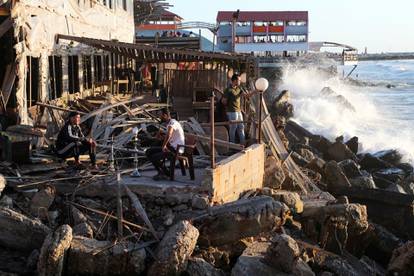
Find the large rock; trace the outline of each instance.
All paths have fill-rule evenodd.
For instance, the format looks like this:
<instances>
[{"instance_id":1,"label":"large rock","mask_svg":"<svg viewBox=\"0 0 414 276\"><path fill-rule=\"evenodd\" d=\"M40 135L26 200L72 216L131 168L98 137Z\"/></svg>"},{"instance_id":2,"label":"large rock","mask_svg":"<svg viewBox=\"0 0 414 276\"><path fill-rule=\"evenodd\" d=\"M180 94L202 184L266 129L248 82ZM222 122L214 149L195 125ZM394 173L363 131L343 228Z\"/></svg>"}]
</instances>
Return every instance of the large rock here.
<instances>
[{"instance_id":1,"label":"large rock","mask_svg":"<svg viewBox=\"0 0 414 276\"><path fill-rule=\"evenodd\" d=\"M354 153L344 144L340 142L335 142L329 147L328 152L328 157L332 160L339 162L349 159L356 161L358 160L358 159Z\"/></svg>"},{"instance_id":2,"label":"large rock","mask_svg":"<svg viewBox=\"0 0 414 276\"><path fill-rule=\"evenodd\" d=\"M245 250L241 256L238 259L235 265L232 270L231 275L234 276L246 276L250 275L271 276L279 276L289 275L289 274L282 272L275 268L265 263L264 259L269 246L270 246L270 242L255 242Z\"/></svg>"},{"instance_id":3,"label":"large rock","mask_svg":"<svg viewBox=\"0 0 414 276\"><path fill-rule=\"evenodd\" d=\"M401 187L404 189L407 194L414 195L414 174L410 174L410 175L406 177L403 181L400 182Z\"/></svg>"},{"instance_id":4,"label":"large rock","mask_svg":"<svg viewBox=\"0 0 414 276\"><path fill-rule=\"evenodd\" d=\"M41 276L57 275L62 275L63 271L64 259L67 252L70 247L72 239L72 228L68 225L63 225L54 232L49 234L46 238L41 249L41 250L37 267L38 274Z\"/></svg>"},{"instance_id":5,"label":"large rock","mask_svg":"<svg viewBox=\"0 0 414 276\"><path fill-rule=\"evenodd\" d=\"M55 198L56 193L55 189L51 186L48 186L36 193L33 197L31 201L30 209L32 214L35 216L42 218L46 218L48 213L49 208L52 204Z\"/></svg>"},{"instance_id":6,"label":"large rock","mask_svg":"<svg viewBox=\"0 0 414 276\"><path fill-rule=\"evenodd\" d=\"M51 230L38 220L33 220L8 208L0 207L0 243L1 247L6 247L11 249L20 250L24 252L29 252L29 253L35 249L40 249L44 240Z\"/></svg>"},{"instance_id":7,"label":"large rock","mask_svg":"<svg viewBox=\"0 0 414 276\"><path fill-rule=\"evenodd\" d=\"M366 170L372 172L370 171L378 170L386 168L390 168L393 166L392 165L376 157L371 154L367 153L368 154L364 154L359 163L361 165L361 169Z\"/></svg>"},{"instance_id":8,"label":"large rock","mask_svg":"<svg viewBox=\"0 0 414 276\"><path fill-rule=\"evenodd\" d=\"M370 189L375 189L376 187L375 182L371 174L370 174L366 171L361 171L361 176L350 178L349 181L353 187L360 187Z\"/></svg>"},{"instance_id":9,"label":"large rock","mask_svg":"<svg viewBox=\"0 0 414 276\"><path fill-rule=\"evenodd\" d=\"M216 268L209 263L204 260L205 259L199 258L192 258L188 261L188 265L186 271L188 275L195 276L223 276L226 274L221 270Z\"/></svg>"},{"instance_id":10,"label":"large rock","mask_svg":"<svg viewBox=\"0 0 414 276\"><path fill-rule=\"evenodd\" d=\"M265 188L261 190L260 190L258 194L272 197L275 201L277 201L281 202L285 204L295 213L301 213L303 212L304 204L300 197L298 193L289 191L280 190L276 190L269 188Z\"/></svg>"},{"instance_id":11,"label":"large rock","mask_svg":"<svg viewBox=\"0 0 414 276\"><path fill-rule=\"evenodd\" d=\"M339 166L347 177L348 179L362 176L362 174L357 163L354 160L348 159L338 163Z\"/></svg>"},{"instance_id":12,"label":"large rock","mask_svg":"<svg viewBox=\"0 0 414 276\"><path fill-rule=\"evenodd\" d=\"M406 194L405 190L399 185L397 184L392 184L385 190L392 192L400 193L402 194Z\"/></svg>"},{"instance_id":13,"label":"large rock","mask_svg":"<svg viewBox=\"0 0 414 276\"><path fill-rule=\"evenodd\" d=\"M325 174L326 180L328 187L328 191L333 191L346 187L351 187L351 185L348 179L341 169L336 161L331 161L326 164L324 171L325 169Z\"/></svg>"},{"instance_id":14,"label":"large rock","mask_svg":"<svg viewBox=\"0 0 414 276\"><path fill-rule=\"evenodd\" d=\"M174 275L179 274L186 269L188 259L192 254L197 242L199 235L199 231L187 221L180 221L169 229L162 240L159 244L155 253L156 259L149 270L148 275Z\"/></svg>"},{"instance_id":15,"label":"large rock","mask_svg":"<svg viewBox=\"0 0 414 276\"><path fill-rule=\"evenodd\" d=\"M405 173L402 169L396 168L389 168L387 169L383 169L375 172L374 175L374 176L378 178L382 178L387 180L393 183L396 183L402 181L405 177Z\"/></svg>"},{"instance_id":16,"label":"large rock","mask_svg":"<svg viewBox=\"0 0 414 276\"><path fill-rule=\"evenodd\" d=\"M73 234L77 236L83 236L89 238L93 238L93 235L94 233L90 225L89 224L84 222L84 223L79 224L73 227Z\"/></svg>"},{"instance_id":17,"label":"large rock","mask_svg":"<svg viewBox=\"0 0 414 276\"><path fill-rule=\"evenodd\" d=\"M265 196L260 196L241 200L223 205L210 208L209 212L209 216L201 221L200 230L200 242L205 245L210 245L217 246L235 242L243 238L255 236L261 233L269 231L283 224L288 213L289 209L285 204L274 201L271 197Z\"/></svg>"},{"instance_id":18,"label":"large rock","mask_svg":"<svg viewBox=\"0 0 414 276\"><path fill-rule=\"evenodd\" d=\"M315 158L309 162L309 163L304 167L307 168L322 175L322 177L325 173L324 168L326 163L323 159L319 158Z\"/></svg>"},{"instance_id":19,"label":"large rock","mask_svg":"<svg viewBox=\"0 0 414 276\"><path fill-rule=\"evenodd\" d=\"M311 150L310 150L302 147L296 150L296 152L302 156L307 162L307 163L311 161L315 158L315 156Z\"/></svg>"},{"instance_id":20,"label":"large rock","mask_svg":"<svg viewBox=\"0 0 414 276\"><path fill-rule=\"evenodd\" d=\"M382 160L395 166L396 166L400 163L403 155L396 150L385 150L376 153L372 155Z\"/></svg>"},{"instance_id":21,"label":"large rock","mask_svg":"<svg viewBox=\"0 0 414 276\"><path fill-rule=\"evenodd\" d=\"M335 253L342 254L342 250L346 248L352 252L351 248L347 247L353 240L358 238L367 231L369 225L368 223L367 210L364 205L354 204L335 204L319 207L310 207L305 209L301 218L303 229L306 235L314 241L320 243L323 248Z\"/></svg>"},{"instance_id":22,"label":"large rock","mask_svg":"<svg viewBox=\"0 0 414 276\"><path fill-rule=\"evenodd\" d=\"M395 249L399 248L403 244L401 240L382 226L377 224L371 223L369 229L367 233L369 237L369 243L365 250L365 254L374 260L378 262L386 267L390 260Z\"/></svg>"},{"instance_id":23,"label":"large rock","mask_svg":"<svg viewBox=\"0 0 414 276\"><path fill-rule=\"evenodd\" d=\"M145 269L145 262L146 254L144 249L137 249L138 245L128 242L119 243L111 247L112 243L108 241L98 241L94 239L90 239L85 237L74 236L72 240L68 255L67 268L68 275L140 275Z\"/></svg>"},{"instance_id":24,"label":"large rock","mask_svg":"<svg viewBox=\"0 0 414 276\"><path fill-rule=\"evenodd\" d=\"M294 239L287 235L283 234L282 235L278 235L273 238L271 243L269 247L265 258L268 264L284 272L291 273L300 255L300 251L298 245Z\"/></svg>"},{"instance_id":25,"label":"large rock","mask_svg":"<svg viewBox=\"0 0 414 276\"><path fill-rule=\"evenodd\" d=\"M276 189L280 189L285 179L285 175L280 161L279 161L273 156L269 156L266 160L265 165L264 186Z\"/></svg>"},{"instance_id":26,"label":"large rock","mask_svg":"<svg viewBox=\"0 0 414 276\"><path fill-rule=\"evenodd\" d=\"M314 137L313 135L310 141L310 146L316 149L320 152L323 153L324 157L328 157L328 151L330 147L331 147L333 143L326 138L322 136L319 136L315 135Z\"/></svg>"},{"instance_id":27,"label":"large rock","mask_svg":"<svg viewBox=\"0 0 414 276\"><path fill-rule=\"evenodd\" d=\"M414 275L414 241L410 241L395 250L394 250L388 269L388 275L409 276Z\"/></svg>"},{"instance_id":28,"label":"large rock","mask_svg":"<svg viewBox=\"0 0 414 276\"><path fill-rule=\"evenodd\" d=\"M292 151L290 155L291 155L292 159L294 160L296 164L302 167L305 167L308 163L308 161L306 159L296 152Z\"/></svg>"},{"instance_id":29,"label":"large rock","mask_svg":"<svg viewBox=\"0 0 414 276\"><path fill-rule=\"evenodd\" d=\"M241 276L255 275L268 276L266 275L283 276L313 276L315 275L307 264L303 260L298 257L294 257L293 261L285 259L281 252L275 252L271 247L271 243L267 242L255 242L245 249L242 255L238 259L230 274L233 276L243 275ZM279 249L283 249L285 253L292 253L281 244ZM288 270L291 272L286 272L281 269L286 267L284 266L289 266ZM292 246L297 245L295 241L291 242ZM269 254L273 255L273 259L270 255ZM296 250L294 254L296 256Z\"/></svg>"},{"instance_id":30,"label":"large rock","mask_svg":"<svg viewBox=\"0 0 414 276\"><path fill-rule=\"evenodd\" d=\"M348 147L354 154L358 154L359 145L359 141L358 137L354 137L352 138L345 143Z\"/></svg>"}]
</instances>

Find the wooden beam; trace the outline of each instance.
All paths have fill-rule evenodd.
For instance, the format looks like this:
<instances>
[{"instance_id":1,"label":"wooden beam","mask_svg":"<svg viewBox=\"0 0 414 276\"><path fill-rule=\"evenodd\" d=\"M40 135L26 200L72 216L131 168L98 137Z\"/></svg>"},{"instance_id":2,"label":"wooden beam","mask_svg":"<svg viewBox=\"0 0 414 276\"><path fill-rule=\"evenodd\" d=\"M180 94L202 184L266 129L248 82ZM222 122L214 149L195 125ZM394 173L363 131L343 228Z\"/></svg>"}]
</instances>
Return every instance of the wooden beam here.
<instances>
[{"instance_id":1,"label":"wooden beam","mask_svg":"<svg viewBox=\"0 0 414 276\"><path fill-rule=\"evenodd\" d=\"M8 16L10 15L10 11L9 8L4 7L0 7L0 16Z\"/></svg>"}]
</instances>

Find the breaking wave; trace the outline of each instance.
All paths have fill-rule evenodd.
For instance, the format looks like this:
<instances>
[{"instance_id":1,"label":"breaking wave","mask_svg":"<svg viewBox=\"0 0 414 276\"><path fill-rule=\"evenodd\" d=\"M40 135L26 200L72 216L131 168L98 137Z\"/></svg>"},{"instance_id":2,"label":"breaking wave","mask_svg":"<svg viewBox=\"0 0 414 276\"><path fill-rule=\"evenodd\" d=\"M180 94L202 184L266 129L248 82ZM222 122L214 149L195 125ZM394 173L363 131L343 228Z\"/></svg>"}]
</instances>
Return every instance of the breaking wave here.
<instances>
[{"instance_id":1,"label":"breaking wave","mask_svg":"<svg viewBox=\"0 0 414 276\"><path fill-rule=\"evenodd\" d=\"M413 108L413 106L403 102L398 98L393 98L395 93L401 96L401 92L396 92L383 87L365 87L351 86L338 77L327 77L315 68L299 68L294 65L290 65L284 71L280 90L286 89L291 92L292 102L295 108L294 120L315 134L321 134L332 140L341 135L348 139L354 136L359 138L363 152L375 152L386 149L398 149L404 156L405 161L414 164L414 121L413 114L403 108ZM333 101L323 93L319 93L327 86L354 107L349 109L342 101ZM408 115L398 116L399 111ZM397 66L392 66L393 71Z\"/></svg>"}]
</instances>

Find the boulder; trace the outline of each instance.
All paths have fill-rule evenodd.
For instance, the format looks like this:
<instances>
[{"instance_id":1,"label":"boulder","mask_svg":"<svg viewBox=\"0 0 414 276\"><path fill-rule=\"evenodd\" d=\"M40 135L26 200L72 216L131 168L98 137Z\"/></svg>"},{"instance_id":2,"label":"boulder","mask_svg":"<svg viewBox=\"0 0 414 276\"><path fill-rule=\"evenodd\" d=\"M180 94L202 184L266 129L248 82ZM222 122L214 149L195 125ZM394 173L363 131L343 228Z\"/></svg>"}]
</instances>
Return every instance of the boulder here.
<instances>
[{"instance_id":1,"label":"boulder","mask_svg":"<svg viewBox=\"0 0 414 276\"><path fill-rule=\"evenodd\" d=\"M216 268L209 263L204 260L205 259L199 258L192 258L188 260L188 265L186 271L187 274L193 276L223 276L226 274L221 270Z\"/></svg>"},{"instance_id":2,"label":"boulder","mask_svg":"<svg viewBox=\"0 0 414 276\"><path fill-rule=\"evenodd\" d=\"M281 226L284 222L286 217L289 212L289 208L285 204L278 202L267 196L260 196L251 198L243 199L230 203L219 206L214 206L209 209L209 215L200 222L200 237L199 242L204 245L218 246L233 243L243 238L255 236L261 233L270 231L275 228Z\"/></svg>"},{"instance_id":3,"label":"boulder","mask_svg":"<svg viewBox=\"0 0 414 276\"><path fill-rule=\"evenodd\" d=\"M386 150L378 152L374 154L372 155L386 162L395 166L399 164L401 162L402 156L397 150Z\"/></svg>"},{"instance_id":4,"label":"boulder","mask_svg":"<svg viewBox=\"0 0 414 276\"><path fill-rule=\"evenodd\" d=\"M376 187L374 180L371 174L370 174L366 171L361 171L361 176L356 177L348 179L353 187L359 187L371 189L375 189Z\"/></svg>"},{"instance_id":5,"label":"boulder","mask_svg":"<svg viewBox=\"0 0 414 276\"><path fill-rule=\"evenodd\" d=\"M347 177L348 179L352 178L361 177L362 175L361 170L360 172L359 166L354 160L348 159L338 163L339 166Z\"/></svg>"},{"instance_id":6,"label":"boulder","mask_svg":"<svg viewBox=\"0 0 414 276\"><path fill-rule=\"evenodd\" d=\"M371 154L367 153L368 154L364 154L359 162L361 169L366 170L370 172L376 170L380 170L386 168L390 168L393 166L392 165L376 157Z\"/></svg>"},{"instance_id":7,"label":"boulder","mask_svg":"<svg viewBox=\"0 0 414 276\"><path fill-rule=\"evenodd\" d=\"M290 274L282 272L264 262L265 256L269 246L270 246L270 242L255 242L247 248L239 258L238 258L236 263L231 272L232 276L248 275L273 276L286 276Z\"/></svg>"},{"instance_id":8,"label":"boulder","mask_svg":"<svg viewBox=\"0 0 414 276\"><path fill-rule=\"evenodd\" d=\"M324 168L326 163L323 159L319 158L316 157L308 163L305 167L306 168L307 168L322 175L326 174L325 173Z\"/></svg>"},{"instance_id":9,"label":"boulder","mask_svg":"<svg viewBox=\"0 0 414 276\"><path fill-rule=\"evenodd\" d=\"M375 172L374 175L375 177L385 179L393 183L396 183L402 181L405 177L405 173L402 169L396 168L386 168L388 169L383 169Z\"/></svg>"},{"instance_id":10,"label":"boulder","mask_svg":"<svg viewBox=\"0 0 414 276\"><path fill-rule=\"evenodd\" d=\"M328 149L328 157L332 160L339 162L349 159L356 161L358 160L358 159L354 153L344 144L340 142L334 142Z\"/></svg>"},{"instance_id":11,"label":"boulder","mask_svg":"<svg viewBox=\"0 0 414 276\"><path fill-rule=\"evenodd\" d=\"M301 213L303 212L304 204L300 197L298 193L289 191L277 190L272 189L268 188L263 188L263 189L259 191L259 195L263 195L272 197L275 201L277 201L281 202L285 204L295 213Z\"/></svg>"},{"instance_id":12,"label":"boulder","mask_svg":"<svg viewBox=\"0 0 414 276\"><path fill-rule=\"evenodd\" d=\"M202 210L207 209L209 206L209 200L207 196L195 195L192 199L192 208Z\"/></svg>"},{"instance_id":13,"label":"boulder","mask_svg":"<svg viewBox=\"0 0 414 276\"><path fill-rule=\"evenodd\" d=\"M359 238L368 229L367 210L364 205L354 204L336 204L319 207L312 207L306 208L302 214L301 221L305 234L314 241L320 243L323 248L335 253L342 254L343 249L347 248L348 250L353 251L347 245L355 239Z\"/></svg>"},{"instance_id":14,"label":"boulder","mask_svg":"<svg viewBox=\"0 0 414 276\"><path fill-rule=\"evenodd\" d=\"M326 138L322 136L320 136L314 135L316 136L312 136L310 142L310 146L314 148L320 152L326 157L328 157L328 149L332 146L332 142L331 142Z\"/></svg>"},{"instance_id":15,"label":"boulder","mask_svg":"<svg viewBox=\"0 0 414 276\"><path fill-rule=\"evenodd\" d=\"M406 194L405 190L399 185L397 184L392 184L385 190L389 191L403 194Z\"/></svg>"},{"instance_id":16,"label":"boulder","mask_svg":"<svg viewBox=\"0 0 414 276\"><path fill-rule=\"evenodd\" d=\"M81 236L89 238L93 238L93 234L94 234L93 230L89 224L84 222L84 223L79 224L73 227L73 234L77 236Z\"/></svg>"},{"instance_id":17,"label":"boulder","mask_svg":"<svg viewBox=\"0 0 414 276\"><path fill-rule=\"evenodd\" d=\"M35 249L40 249L46 237L49 233L50 229L38 220L34 220L27 217L8 208L0 207L0 246L8 248L18 250L29 253Z\"/></svg>"},{"instance_id":18,"label":"boulder","mask_svg":"<svg viewBox=\"0 0 414 276\"><path fill-rule=\"evenodd\" d=\"M359 141L358 137L354 137L352 138L345 143L348 147L355 155L358 154L359 146Z\"/></svg>"},{"instance_id":19,"label":"boulder","mask_svg":"<svg viewBox=\"0 0 414 276\"><path fill-rule=\"evenodd\" d=\"M30 209L32 214L35 216L42 218L46 218L47 216L48 210L49 208L52 204L55 198L56 192L53 186L48 186L36 193L33 197L31 201Z\"/></svg>"},{"instance_id":20,"label":"boulder","mask_svg":"<svg viewBox=\"0 0 414 276\"><path fill-rule=\"evenodd\" d=\"M62 225L54 232L49 234L46 238L42 246L39 258L37 267L38 275L43 276L55 275L57 276L63 274L64 259L66 255L67 251L70 247L73 236L72 235L72 228L68 225Z\"/></svg>"},{"instance_id":21,"label":"boulder","mask_svg":"<svg viewBox=\"0 0 414 276\"><path fill-rule=\"evenodd\" d=\"M377 187L381 189L386 189L392 185L394 185L394 183L386 179L379 177L374 174L373 177L373 179Z\"/></svg>"},{"instance_id":22,"label":"boulder","mask_svg":"<svg viewBox=\"0 0 414 276\"><path fill-rule=\"evenodd\" d=\"M297 149L296 152L301 156L307 161L307 163L311 161L315 158L315 156L311 150L307 149L302 147L302 148Z\"/></svg>"},{"instance_id":23,"label":"boulder","mask_svg":"<svg viewBox=\"0 0 414 276\"><path fill-rule=\"evenodd\" d=\"M155 254L155 260L148 271L148 275L178 275L186 269L189 257L191 256L196 245L199 236L199 232L189 221L180 221L169 229L157 247Z\"/></svg>"},{"instance_id":24,"label":"boulder","mask_svg":"<svg viewBox=\"0 0 414 276\"><path fill-rule=\"evenodd\" d=\"M273 238L269 247L266 254L265 259L267 263L275 268L284 272L291 273L300 255L300 251L298 245L295 240L285 234L281 234L283 235L278 235Z\"/></svg>"},{"instance_id":25,"label":"boulder","mask_svg":"<svg viewBox=\"0 0 414 276\"><path fill-rule=\"evenodd\" d=\"M74 236L68 253L67 270L68 275L140 275L145 269L145 262L146 256L145 249L139 249L138 245L130 242L121 242L111 247L112 242L106 241L100 241L84 237Z\"/></svg>"},{"instance_id":26,"label":"boulder","mask_svg":"<svg viewBox=\"0 0 414 276\"><path fill-rule=\"evenodd\" d=\"M407 175L409 175L413 173L414 171L414 167L409 163L401 163L396 166L396 167L403 170L406 174Z\"/></svg>"},{"instance_id":27,"label":"boulder","mask_svg":"<svg viewBox=\"0 0 414 276\"><path fill-rule=\"evenodd\" d=\"M388 267L388 274L391 275L407 276L414 275L414 241L410 241L394 250L391 260Z\"/></svg>"},{"instance_id":28,"label":"boulder","mask_svg":"<svg viewBox=\"0 0 414 276\"><path fill-rule=\"evenodd\" d=\"M414 195L414 174L410 174L410 175L406 177L403 181L400 182L400 186L404 189L407 194L409 194Z\"/></svg>"},{"instance_id":29,"label":"boulder","mask_svg":"<svg viewBox=\"0 0 414 276\"><path fill-rule=\"evenodd\" d=\"M328 187L328 191L333 191L346 187L351 187L351 185L348 179L341 169L336 161L330 161L325 165L324 172L324 173Z\"/></svg>"},{"instance_id":30,"label":"boulder","mask_svg":"<svg viewBox=\"0 0 414 276\"><path fill-rule=\"evenodd\" d=\"M369 243L365 250L365 254L374 260L378 262L386 267L390 260L395 249L396 249L402 245L402 240L389 231L384 227L380 225L374 223L370 223L369 229L367 233L370 237Z\"/></svg>"},{"instance_id":31,"label":"boulder","mask_svg":"<svg viewBox=\"0 0 414 276\"><path fill-rule=\"evenodd\" d=\"M280 161L278 160L273 156L268 156L266 159L265 163L264 176L264 186L276 189L280 189L285 179L285 175Z\"/></svg>"}]
</instances>

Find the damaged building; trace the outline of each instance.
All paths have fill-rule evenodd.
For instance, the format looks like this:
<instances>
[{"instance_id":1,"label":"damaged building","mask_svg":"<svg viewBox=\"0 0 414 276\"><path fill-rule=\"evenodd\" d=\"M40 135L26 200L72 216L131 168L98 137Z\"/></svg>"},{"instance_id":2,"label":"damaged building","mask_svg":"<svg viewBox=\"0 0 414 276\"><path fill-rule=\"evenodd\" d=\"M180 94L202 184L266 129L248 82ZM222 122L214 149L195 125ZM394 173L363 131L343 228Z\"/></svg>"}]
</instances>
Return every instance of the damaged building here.
<instances>
[{"instance_id":1,"label":"damaged building","mask_svg":"<svg viewBox=\"0 0 414 276\"><path fill-rule=\"evenodd\" d=\"M56 34L62 34L133 43L134 39L134 5L132 0L119 0L99 1L91 0L69 1L64 0L44 1L10 1L0 1L0 42L1 52L0 67L3 119L2 125L25 124L33 124L36 102L52 101L58 98L69 98L75 94L87 94L96 82L108 81L115 73L115 68L123 66L127 63L126 59L118 56L103 53L95 48L69 42L56 45Z\"/></svg>"}]
</instances>

